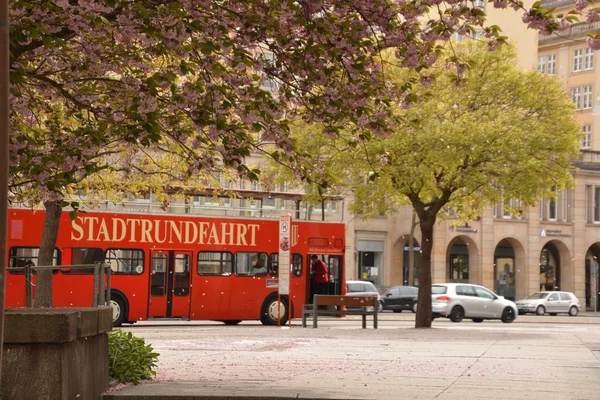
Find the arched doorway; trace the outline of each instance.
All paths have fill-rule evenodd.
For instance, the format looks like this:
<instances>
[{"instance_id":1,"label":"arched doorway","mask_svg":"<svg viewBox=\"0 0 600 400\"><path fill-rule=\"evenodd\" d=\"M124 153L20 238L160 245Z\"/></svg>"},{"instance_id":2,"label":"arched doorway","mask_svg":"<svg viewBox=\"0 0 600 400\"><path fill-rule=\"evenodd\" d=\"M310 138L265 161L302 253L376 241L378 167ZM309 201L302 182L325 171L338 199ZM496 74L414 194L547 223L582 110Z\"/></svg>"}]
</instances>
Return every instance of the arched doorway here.
<instances>
[{"instance_id":1,"label":"arched doorway","mask_svg":"<svg viewBox=\"0 0 600 400\"><path fill-rule=\"evenodd\" d=\"M586 310L595 311L600 310L600 273L599 269L600 257L600 243L595 243L590 247L586 253L585 262L585 304Z\"/></svg>"},{"instance_id":2,"label":"arched doorway","mask_svg":"<svg viewBox=\"0 0 600 400\"><path fill-rule=\"evenodd\" d=\"M540 254L540 290L560 290L560 257L558 249L552 242L548 242L543 248Z\"/></svg>"},{"instance_id":3,"label":"arched doorway","mask_svg":"<svg viewBox=\"0 0 600 400\"><path fill-rule=\"evenodd\" d=\"M492 287L497 294L514 301L527 297L530 293L527 287L527 275L526 273L527 257L524 246L518 239L508 237L499 241L494 252L494 270L493 281L484 281L483 283Z\"/></svg>"},{"instance_id":4,"label":"arched doorway","mask_svg":"<svg viewBox=\"0 0 600 400\"><path fill-rule=\"evenodd\" d=\"M507 240L503 240L496 246L494 257L494 291L499 295L511 300L515 300L516 294L516 270L515 266L516 262L515 252L513 247Z\"/></svg>"},{"instance_id":5,"label":"arched doorway","mask_svg":"<svg viewBox=\"0 0 600 400\"><path fill-rule=\"evenodd\" d=\"M413 239L413 248L412 252L413 256L413 265L411 271L410 264L410 252L409 241L405 242L404 246L403 257L403 285L414 286L418 286L418 276L420 263L420 259L421 251L419 243L416 239Z\"/></svg>"},{"instance_id":6,"label":"arched doorway","mask_svg":"<svg viewBox=\"0 0 600 400\"><path fill-rule=\"evenodd\" d=\"M458 236L453 239L449 245L447 254L448 266L448 281L458 283L477 283L478 279L477 275L478 269L478 262L476 246L472 240L468 237L462 236Z\"/></svg>"}]
</instances>

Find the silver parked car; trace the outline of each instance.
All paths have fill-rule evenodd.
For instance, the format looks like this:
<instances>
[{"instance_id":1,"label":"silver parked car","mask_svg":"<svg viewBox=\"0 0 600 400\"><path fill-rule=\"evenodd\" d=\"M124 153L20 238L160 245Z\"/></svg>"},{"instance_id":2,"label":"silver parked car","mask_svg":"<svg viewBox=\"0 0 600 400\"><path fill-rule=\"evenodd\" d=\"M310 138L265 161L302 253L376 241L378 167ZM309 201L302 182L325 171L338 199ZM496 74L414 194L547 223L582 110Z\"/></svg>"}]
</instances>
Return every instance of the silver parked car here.
<instances>
[{"instance_id":1,"label":"silver parked car","mask_svg":"<svg viewBox=\"0 0 600 400\"><path fill-rule=\"evenodd\" d=\"M544 291L542 292L537 292L524 299L516 301L517 308L520 315L528 313L535 313L538 315L543 315L548 312L551 315L557 315L557 313L567 313L572 316L576 316L580 309L579 299L571 292L555 291Z\"/></svg>"},{"instance_id":2,"label":"silver parked car","mask_svg":"<svg viewBox=\"0 0 600 400\"><path fill-rule=\"evenodd\" d=\"M445 283L432 285L432 307L433 317L445 317L454 322L460 322L465 318L470 318L474 322L481 322L485 319L499 319L506 323L510 323L515 320L518 312L515 303L496 294L487 288L477 285L462 283Z\"/></svg>"},{"instance_id":3,"label":"silver parked car","mask_svg":"<svg viewBox=\"0 0 600 400\"><path fill-rule=\"evenodd\" d=\"M368 281L346 281L347 287L347 294L355 296L372 296L377 297L378 303L378 312L383 312L383 304L381 301L380 294L376 287L372 282Z\"/></svg>"}]
</instances>

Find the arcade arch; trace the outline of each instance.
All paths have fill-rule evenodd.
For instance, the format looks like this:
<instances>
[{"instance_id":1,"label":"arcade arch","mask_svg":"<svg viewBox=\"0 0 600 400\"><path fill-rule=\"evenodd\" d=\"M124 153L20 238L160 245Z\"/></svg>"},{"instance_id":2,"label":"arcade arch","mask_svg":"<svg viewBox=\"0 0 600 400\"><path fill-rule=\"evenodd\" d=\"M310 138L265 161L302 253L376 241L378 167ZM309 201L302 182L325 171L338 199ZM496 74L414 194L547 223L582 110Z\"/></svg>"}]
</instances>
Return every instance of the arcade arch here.
<instances>
[{"instance_id":1,"label":"arcade arch","mask_svg":"<svg viewBox=\"0 0 600 400\"><path fill-rule=\"evenodd\" d=\"M568 278L572 272L572 260L571 253L565 244L558 240L550 240L544 244L540 253L539 269L540 290L562 290L573 291L573 282Z\"/></svg>"},{"instance_id":2,"label":"arcade arch","mask_svg":"<svg viewBox=\"0 0 600 400\"><path fill-rule=\"evenodd\" d=\"M517 240L513 238L505 238L500 241L495 248L494 257L494 269L493 288L496 293L511 300L527 296L526 279L525 280L526 254L523 245Z\"/></svg>"},{"instance_id":3,"label":"arcade arch","mask_svg":"<svg viewBox=\"0 0 600 400\"><path fill-rule=\"evenodd\" d=\"M599 266L600 260L600 243L597 242L591 245L586 252L585 261L585 304L586 310L595 311L600 310L600 270Z\"/></svg>"},{"instance_id":4,"label":"arcade arch","mask_svg":"<svg viewBox=\"0 0 600 400\"><path fill-rule=\"evenodd\" d=\"M452 239L447 248L447 270L448 282L467 283L478 283L479 259L479 252L476 244L469 236L461 235Z\"/></svg>"},{"instance_id":5,"label":"arcade arch","mask_svg":"<svg viewBox=\"0 0 600 400\"><path fill-rule=\"evenodd\" d=\"M413 269L411 274L409 269L410 261L410 249L409 242L410 235L403 235L395 242L394 246L392 263L395 267L391 277L391 285L408 285L412 286L418 284L418 273L420 262L421 251L419 242L415 237L413 240Z\"/></svg>"}]
</instances>

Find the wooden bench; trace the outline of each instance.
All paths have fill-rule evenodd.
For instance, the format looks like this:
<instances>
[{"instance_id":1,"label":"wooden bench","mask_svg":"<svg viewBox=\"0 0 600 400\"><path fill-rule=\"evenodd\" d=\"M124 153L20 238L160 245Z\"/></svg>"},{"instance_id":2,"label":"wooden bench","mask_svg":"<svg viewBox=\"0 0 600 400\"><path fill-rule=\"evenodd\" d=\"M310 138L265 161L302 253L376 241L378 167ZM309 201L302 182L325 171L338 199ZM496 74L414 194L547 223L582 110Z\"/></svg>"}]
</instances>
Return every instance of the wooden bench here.
<instances>
[{"instance_id":1,"label":"wooden bench","mask_svg":"<svg viewBox=\"0 0 600 400\"><path fill-rule=\"evenodd\" d=\"M318 316L362 315L362 328L366 329L367 315L373 315L373 324L374 330L378 328L377 296L332 295L322 295L316 294L313 299L313 303L303 305L302 314L302 325L305 329L307 316L313 315L313 328L317 328L317 322ZM335 309L325 308L319 308L320 306L327 307L335 306ZM361 308L344 309L348 307L359 307ZM370 310L367 309L369 306Z\"/></svg>"}]
</instances>

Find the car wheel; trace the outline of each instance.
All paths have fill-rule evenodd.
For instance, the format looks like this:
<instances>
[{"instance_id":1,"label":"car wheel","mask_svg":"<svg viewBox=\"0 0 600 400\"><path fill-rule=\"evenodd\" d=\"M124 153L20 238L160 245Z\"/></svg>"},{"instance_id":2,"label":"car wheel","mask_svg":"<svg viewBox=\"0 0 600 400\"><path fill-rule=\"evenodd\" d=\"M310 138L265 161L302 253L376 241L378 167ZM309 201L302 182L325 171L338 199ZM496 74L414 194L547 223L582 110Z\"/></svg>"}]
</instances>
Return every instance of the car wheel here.
<instances>
[{"instance_id":1,"label":"car wheel","mask_svg":"<svg viewBox=\"0 0 600 400\"><path fill-rule=\"evenodd\" d=\"M541 306L541 305L537 307L536 312L537 315L544 315L546 310L545 310L544 306Z\"/></svg>"},{"instance_id":2,"label":"car wheel","mask_svg":"<svg viewBox=\"0 0 600 400\"><path fill-rule=\"evenodd\" d=\"M512 307L506 307L503 312L501 318L502 322L507 323L512 323L515 319L515 313Z\"/></svg>"},{"instance_id":3,"label":"car wheel","mask_svg":"<svg viewBox=\"0 0 600 400\"><path fill-rule=\"evenodd\" d=\"M111 295L110 304L113 310L113 326L118 327L122 325L125 321L127 314L126 303L122 296L118 294L112 293Z\"/></svg>"},{"instance_id":4,"label":"car wheel","mask_svg":"<svg viewBox=\"0 0 600 400\"><path fill-rule=\"evenodd\" d=\"M549 313L550 316L555 316L558 314L556 313Z\"/></svg>"},{"instance_id":5,"label":"car wheel","mask_svg":"<svg viewBox=\"0 0 600 400\"><path fill-rule=\"evenodd\" d=\"M278 301L277 296L272 296L267 298L263 304L260 317L260 320L263 325L277 325L278 321L277 319L279 314L279 325L283 326L287 323L289 315L288 310L287 302L287 298L281 297L280 301Z\"/></svg>"},{"instance_id":6,"label":"car wheel","mask_svg":"<svg viewBox=\"0 0 600 400\"><path fill-rule=\"evenodd\" d=\"M414 313L418 312L417 311L417 303L415 303L417 302L413 303L411 310Z\"/></svg>"},{"instance_id":7,"label":"car wheel","mask_svg":"<svg viewBox=\"0 0 600 400\"><path fill-rule=\"evenodd\" d=\"M379 301L377 309L377 312L380 313L384 310L384 307L383 302Z\"/></svg>"},{"instance_id":8,"label":"car wheel","mask_svg":"<svg viewBox=\"0 0 600 400\"><path fill-rule=\"evenodd\" d=\"M393 310L394 313L400 313L403 311L401 310Z\"/></svg>"},{"instance_id":9,"label":"car wheel","mask_svg":"<svg viewBox=\"0 0 600 400\"><path fill-rule=\"evenodd\" d=\"M450 320L453 322L461 322L464 316L464 312L463 308L459 306L455 306L451 311L450 316Z\"/></svg>"},{"instance_id":10,"label":"car wheel","mask_svg":"<svg viewBox=\"0 0 600 400\"><path fill-rule=\"evenodd\" d=\"M473 318L472 321L476 323L480 323L483 322L483 318Z\"/></svg>"},{"instance_id":11,"label":"car wheel","mask_svg":"<svg viewBox=\"0 0 600 400\"><path fill-rule=\"evenodd\" d=\"M569 311L569 315L572 316L576 316L578 315L578 311L577 307L573 306L572 306Z\"/></svg>"}]
</instances>

